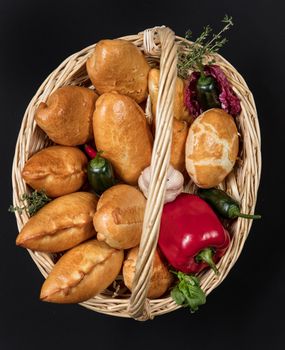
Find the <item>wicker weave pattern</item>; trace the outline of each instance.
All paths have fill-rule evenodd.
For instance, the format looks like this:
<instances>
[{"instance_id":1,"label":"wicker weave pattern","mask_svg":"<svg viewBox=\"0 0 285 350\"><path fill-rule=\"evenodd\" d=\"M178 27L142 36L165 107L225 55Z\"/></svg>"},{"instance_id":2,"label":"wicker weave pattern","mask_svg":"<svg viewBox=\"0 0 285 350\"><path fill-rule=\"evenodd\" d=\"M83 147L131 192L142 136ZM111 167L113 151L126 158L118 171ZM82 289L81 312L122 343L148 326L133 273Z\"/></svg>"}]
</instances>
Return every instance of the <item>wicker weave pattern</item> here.
<instances>
[{"instance_id":1,"label":"wicker weave pattern","mask_svg":"<svg viewBox=\"0 0 285 350\"><path fill-rule=\"evenodd\" d=\"M156 131L151 163L151 179L149 187L149 194L144 218L143 231L140 244L139 256L136 268L136 272L133 283L133 290L130 302L130 315L142 319L150 317L151 315L142 315L148 287L153 257L157 243L161 215L163 207L163 202L165 193L167 174L170 158L170 151L172 131L173 101L177 72L177 50L174 33L167 28L158 30L162 49L160 63L160 76L156 118ZM144 310L148 311L147 306Z\"/></svg>"},{"instance_id":2,"label":"wicker weave pattern","mask_svg":"<svg viewBox=\"0 0 285 350\"><path fill-rule=\"evenodd\" d=\"M155 27L138 34L124 37L121 39L129 40L142 50L151 65L156 65L160 58L161 73L160 77L159 96L157 107L157 127L152 162L151 188L144 220L144 225L132 296L128 293L112 292L107 290L103 293L81 304L85 307L95 311L115 316L126 317L133 317L140 320L145 320L180 308L170 297L152 300L146 299L147 288L148 284L152 259L156 245L162 208L162 200L164 196L167 167L169 163L172 122L172 105L176 73L176 49L185 39L175 36L170 29L163 27ZM231 64L219 55L215 55L216 62L224 71L241 101L242 109L241 115L237 118L237 122L242 141L240 158L233 171L220 186L241 202L241 207L244 212L253 213L259 184L261 168L260 133L256 109L253 97L244 80ZM50 144L49 140L34 122L34 113L40 102L45 101L52 92L64 85L75 85L92 86L86 72L85 64L95 45L92 45L69 57L44 81L31 101L24 115L16 146L12 172L13 192L14 205L19 205L21 196L28 189L21 176L21 171L27 159L34 153ZM252 224L251 220L237 219L229 230L233 236L230 247L218 265L221 274L217 276L211 271L201 274L201 286L207 295L222 282L238 259ZM54 264L50 254L29 251L32 258L46 279ZM21 216L15 213L19 231L27 221L28 217L24 212ZM195 186L191 183L184 189L191 192L195 191Z\"/></svg>"}]
</instances>

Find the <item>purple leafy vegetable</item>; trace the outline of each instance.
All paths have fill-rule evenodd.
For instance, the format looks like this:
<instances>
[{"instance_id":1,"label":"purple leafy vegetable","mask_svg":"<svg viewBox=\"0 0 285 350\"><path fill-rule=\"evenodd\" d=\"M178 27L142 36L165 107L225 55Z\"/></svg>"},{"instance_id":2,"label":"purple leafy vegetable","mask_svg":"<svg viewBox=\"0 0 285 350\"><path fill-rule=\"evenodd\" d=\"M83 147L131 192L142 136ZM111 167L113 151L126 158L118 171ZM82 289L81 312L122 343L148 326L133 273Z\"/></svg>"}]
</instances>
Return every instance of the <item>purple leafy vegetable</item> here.
<instances>
[{"instance_id":1,"label":"purple leafy vegetable","mask_svg":"<svg viewBox=\"0 0 285 350\"><path fill-rule=\"evenodd\" d=\"M240 101L234 92L227 78L222 70L219 66L215 65L211 65L207 66L204 66L204 72L205 76L211 76L215 80L219 94L219 100L221 104L221 108L233 116L236 116L240 113L241 109ZM202 74L199 72L193 72L189 77L185 91L184 102L187 107L189 111L194 117L198 116L204 111L200 105L198 100L197 89L196 90L198 80Z\"/></svg>"}]
</instances>

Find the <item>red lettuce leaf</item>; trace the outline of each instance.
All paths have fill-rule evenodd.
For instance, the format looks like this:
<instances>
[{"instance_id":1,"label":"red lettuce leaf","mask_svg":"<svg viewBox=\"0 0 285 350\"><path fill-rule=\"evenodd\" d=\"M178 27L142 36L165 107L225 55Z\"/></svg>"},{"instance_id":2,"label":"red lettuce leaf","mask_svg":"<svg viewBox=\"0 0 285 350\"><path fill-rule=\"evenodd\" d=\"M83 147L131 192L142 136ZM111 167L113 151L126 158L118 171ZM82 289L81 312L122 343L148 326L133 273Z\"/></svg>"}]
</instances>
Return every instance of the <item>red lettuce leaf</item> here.
<instances>
[{"instance_id":1,"label":"red lettuce leaf","mask_svg":"<svg viewBox=\"0 0 285 350\"><path fill-rule=\"evenodd\" d=\"M193 72L188 79L186 83L186 87L184 97L184 103L185 105L188 109L191 115L195 117L197 117L203 112L198 102L196 88L197 82L200 76L200 72Z\"/></svg>"},{"instance_id":2,"label":"red lettuce leaf","mask_svg":"<svg viewBox=\"0 0 285 350\"><path fill-rule=\"evenodd\" d=\"M221 108L231 115L236 117L241 111L241 107L239 99L234 92L227 78L222 70L219 66L215 65L211 65L209 66L205 66L204 70L206 75L211 75L215 79L219 93L219 100L221 103ZM199 116L203 111L200 106L197 97L196 89L197 81L200 76L200 72L193 72L188 79L185 91L184 102L190 113L195 117Z\"/></svg>"}]
</instances>

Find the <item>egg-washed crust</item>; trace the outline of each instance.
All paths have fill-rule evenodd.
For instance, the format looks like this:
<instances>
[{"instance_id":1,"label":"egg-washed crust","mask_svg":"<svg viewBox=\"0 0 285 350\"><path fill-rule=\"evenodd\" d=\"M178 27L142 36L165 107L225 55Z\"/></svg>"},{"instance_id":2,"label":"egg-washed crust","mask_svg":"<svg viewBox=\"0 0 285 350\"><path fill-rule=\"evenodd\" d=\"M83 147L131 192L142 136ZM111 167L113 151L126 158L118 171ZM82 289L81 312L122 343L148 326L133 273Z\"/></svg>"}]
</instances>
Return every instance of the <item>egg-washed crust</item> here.
<instances>
[{"instance_id":1,"label":"egg-washed crust","mask_svg":"<svg viewBox=\"0 0 285 350\"><path fill-rule=\"evenodd\" d=\"M66 194L75 192L81 188L86 179L87 158L81 150L75 147L63 146L51 146L40 151L35 154L26 162L22 171L22 176L26 183L36 190L44 190L47 196L52 197L58 197Z\"/></svg>"},{"instance_id":2,"label":"egg-washed crust","mask_svg":"<svg viewBox=\"0 0 285 350\"><path fill-rule=\"evenodd\" d=\"M162 296L168 289L171 285L173 281L173 276L169 271L167 267L163 262L157 250L156 250L154 255L149 287L147 295L148 298L158 298ZM135 247L128 252L127 257L123 264L123 274L124 282L128 289L132 290L132 286L134 278L136 265L138 254L139 248Z\"/></svg>"},{"instance_id":3,"label":"egg-washed crust","mask_svg":"<svg viewBox=\"0 0 285 350\"><path fill-rule=\"evenodd\" d=\"M170 163L175 169L180 171L182 174L185 170L185 146L189 128L187 123L184 121L179 121L175 119L173 119L173 124L172 141L171 150Z\"/></svg>"},{"instance_id":4,"label":"egg-washed crust","mask_svg":"<svg viewBox=\"0 0 285 350\"><path fill-rule=\"evenodd\" d=\"M92 221L97 207L97 199L95 195L87 192L76 192L55 199L46 205L41 209L26 223L17 237L16 244L29 249L47 252L59 252L71 248L81 242L97 234L94 229Z\"/></svg>"},{"instance_id":5,"label":"egg-washed crust","mask_svg":"<svg viewBox=\"0 0 285 350\"><path fill-rule=\"evenodd\" d=\"M193 122L193 116L189 112L189 111L184 103L185 81L178 77L177 76L176 81L173 109L173 117L180 121L185 121L190 124ZM160 69L152 68L149 73L148 80L148 87L152 105L152 113L155 120L158 93L159 83Z\"/></svg>"},{"instance_id":6,"label":"egg-washed crust","mask_svg":"<svg viewBox=\"0 0 285 350\"><path fill-rule=\"evenodd\" d=\"M130 185L136 185L139 177L144 168L150 165L152 149L153 139L143 111L137 103L129 97L114 92L104 94L99 97L96 103L96 107L93 118L93 122L94 136L97 149L104 151L103 156L111 162L118 177Z\"/></svg>"},{"instance_id":7,"label":"egg-washed crust","mask_svg":"<svg viewBox=\"0 0 285 350\"><path fill-rule=\"evenodd\" d=\"M87 242L83 243L65 253L56 264L42 287L40 299L44 301L59 303L77 303L89 299L102 291L106 288L114 281L120 270L122 265L124 255L122 250L113 249L103 242L92 240Z\"/></svg>"},{"instance_id":8,"label":"egg-washed crust","mask_svg":"<svg viewBox=\"0 0 285 350\"><path fill-rule=\"evenodd\" d=\"M128 41L120 39L108 40L102 40L97 43L92 54L87 61L86 66L88 74L93 84L100 95L107 92L116 91L121 94L126 95L132 98L139 104L147 98L147 79L150 68L142 52L132 43Z\"/></svg>"},{"instance_id":9,"label":"egg-washed crust","mask_svg":"<svg viewBox=\"0 0 285 350\"><path fill-rule=\"evenodd\" d=\"M92 117L95 106L95 102L98 96L93 90L84 87L72 86L65 86L58 89L49 96L46 103L42 102L36 111L35 116L35 120L39 127L48 135L51 140L60 145L73 146L80 145L85 143L92 139L93 135L92 124Z\"/></svg>"},{"instance_id":10,"label":"egg-washed crust","mask_svg":"<svg viewBox=\"0 0 285 350\"><path fill-rule=\"evenodd\" d=\"M93 221L95 229L98 233L97 237L99 240L104 241L111 246L118 249L129 249L139 244L141 236L146 200L142 193L134 187L122 184L123 185L116 185L105 191L99 200L96 213L95 213Z\"/></svg>"}]
</instances>

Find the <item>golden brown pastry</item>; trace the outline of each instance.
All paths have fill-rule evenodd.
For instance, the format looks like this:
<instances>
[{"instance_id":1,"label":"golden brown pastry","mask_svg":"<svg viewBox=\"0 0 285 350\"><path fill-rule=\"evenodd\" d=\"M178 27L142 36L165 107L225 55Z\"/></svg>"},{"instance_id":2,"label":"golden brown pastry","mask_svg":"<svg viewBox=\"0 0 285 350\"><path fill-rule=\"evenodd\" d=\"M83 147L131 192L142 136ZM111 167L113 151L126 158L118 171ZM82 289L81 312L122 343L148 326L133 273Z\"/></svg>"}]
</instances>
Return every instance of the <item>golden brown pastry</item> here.
<instances>
[{"instance_id":1,"label":"golden brown pastry","mask_svg":"<svg viewBox=\"0 0 285 350\"><path fill-rule=\"evenodd\" d=\"M44 130L51 140L60 145L73 146L84 144L92 138L92 117L95 106L95 102L98 96L95 92L85 87L71 86L65 86L58 89L50 95L46 103L41 103L36 111L35 118L36 122L40 128Z\"/></svg>"},{"instance_id":2,"label":"golden brown pastry","mask_svg":"<svg viewBox=\"0 0 285 350\"><path fill-rule=\"evenodd\" d=\"M170 162L173 167L177 170L179 170L182 174L185 170L185 145L188 133L189 128L186 122L173 119L173 127L172 138L171 155Z\"/></svg>"},{"instance_id":3,"label":"golden brown pastry","mask_svg":"<svg viewBox=\"0 0 285 350\"><path fill-rule=\"evenodd\" d=\"M110 248L106 243L95 240L91 240L83 243L72 249L62 256L56 264L41 288L40 300L44 301L58 303L77 303L82 302L91 298L105 289L114 281L121 268L124 256L123 251Z\"/></svg>"},{"instance_id":4,"label":"golden brown pastry","mask_svg":"<svg viewBox=\"0 0 285 350\"><path fill-rule=\"evenodd\" d=\"M100 241L104 241L112 247L119 249L127 249L135 246L139 244L142 231L142 227L146 202L146 200L141 192L134 187L124 184L111 187L103 193L98 202L97 211L94 216L94 220L93 220L95 229L98 233L96 238Z\"/></svg>"},{"instance_id":5,"label":"golden brown pastry","mask_svg":"<svg viewBox=\"0 0 285 350\"><path fill-rule=\"evenodd\" d=\"M176 84L176 88L174 96L174 104L173 108L174 110L174 118L181 121L186 121L190 124L193 120L193 116L189 112L187 108L184 103L184 96L185 82L177 76ZM159 79L160 71L154 68L150 70L148 78L148 86L152 104L152 112L154 119L156 114L156 109L158 94Z\"/></svg>"},{"instance_id":6,"label":"golden brown pastry","mask_svg":"<svg viewBox=\"0 0 285 350\"><path fill-rule=\"evenodd\" d=\"M87 192L76 192L55 199L47 204L34 215L28 221L23 227L16 240L17 245L29 249L46 252L60 252L71 248L96 234L93 224L93 217L95 213L97 204L97 199L95 195Z\"/></svg>"},{"instance_id":7,"label":"golden brown pastry","mask_svg":"<svg viewBox=\"0 0 285 350\"><path fill-rule=\"evenodd\" d=\"M36 190L44 190L49 197L59 197L79 190L86 180L86 175L87 159L84 153L76 147L60 146L51 146L40 151L33 155L26 163L22 171L22 176L26 183Z\"/></svg>"},{"instance_id":8,"label":"golden brown pastry","mask_svg":"<svg viewBox=\"0 0 285 350\"><path fill-rule=\"evenodd\" d=\"M149 288L147 295L148 298L158 298L162 296L166 292L173 282L173 278L171 274L166 266L163 262L157 250L156 249L154 256ZM123 264L123 276L124 282L128 289L132 290L133 279L134 279L136 263L138 255L139 248L135 247L128 252L127 257Z\"/></svg>"},{"instance_id":9,"label":"golden brown pastry","mask_svg":"<svg viewBox=\"0 0 285 350\"><path fill-rule=\"evenodd\" d=\"M190 127L186 143L186 168L189 175L198 187L207 188L216 186L223 181L226 176L231 172L235 163L238 154L239 144L237 128L233 118L222 109L215 108L207 111L200 115L193 123Z\"/></svg>"},{"instance_id":10,"label":"golden brown pastry","mask_svg":"<svg viewBox=\"0 0 285 350\"><path fill-rule=\"evenodd\" d=\"M87 61L86 65L88 74L93 84L100 95L107 92L116 91L122 94L129 96L139 103L145 100L147 96L147 79L150 68L143 54L135 45L128 41L120 39L116 39L112 40L101 40L96 45L93 54Z\"/></svg>"},{"instance_id":11,"label":"golden brown pastry","mask_svg":"<svg viewBox=\"0 0 285 350\"><path fill-rule=\"evenodd\" d=\"M111 162L117 175L125 182L132 185L136 185L141 172L145 168L150 165L153 139L143 111L135 101L129 97L114 92L112 93L106 93L100 96L97 101L93 119L93 127L95 140L97 149L104 151L103 156Z\"/></svg>"}]
</instances>

